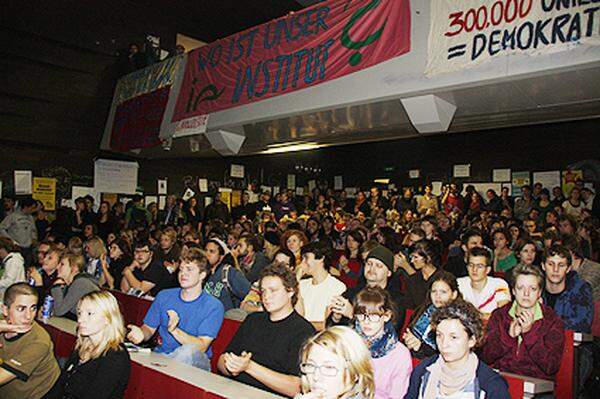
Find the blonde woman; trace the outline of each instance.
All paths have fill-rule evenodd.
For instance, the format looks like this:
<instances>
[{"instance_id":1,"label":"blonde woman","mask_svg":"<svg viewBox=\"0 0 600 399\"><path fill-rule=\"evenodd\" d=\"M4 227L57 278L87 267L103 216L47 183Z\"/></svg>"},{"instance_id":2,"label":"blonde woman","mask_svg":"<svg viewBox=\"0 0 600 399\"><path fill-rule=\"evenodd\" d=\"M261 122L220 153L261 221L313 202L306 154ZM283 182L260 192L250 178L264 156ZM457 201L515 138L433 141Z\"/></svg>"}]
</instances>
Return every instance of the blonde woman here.
<instances>
[{"instance_id":1,"label":"blonde woman","mask_svg":"<svg viewBox=\"0 0 600 399\"><path fill-rule=\"evenodd\" d=\"M126 332L123 319L119 309L118 303L112 294L107 291L99 291L85 295L79 302L77 310L77 339L75 347L65 366L60 382L63 393L62 399L122 399L129 380L130 368L130 357L123 344Z\"/></svg>"},{"instance_id":2,"label":"blonde woman","mask_svg":"<svg viewBox=\"0 0 600 399\"><path fill-rule=\"evenodd\" d=\"M107 250L105 245L101 238L95 236L87 240L85 244L85 250L87 257L87 262L84 271L96 279L96 281L99 281L103 274L103 270L102 263L106 263Z\"/></svg>"},{"instance_id":3,"label":"blonde woman","mask_svg":"<svg viewBox=\"0 0 600 399\"><path fill-rule=\"evenodd\" d=\"M323 331L308 340L301 353L302 394L296 396L297 399L373 399L375 391L374 376L370 353L360 336L352 328L341 326L334 326Z\"/></svg>"}]
</instances>

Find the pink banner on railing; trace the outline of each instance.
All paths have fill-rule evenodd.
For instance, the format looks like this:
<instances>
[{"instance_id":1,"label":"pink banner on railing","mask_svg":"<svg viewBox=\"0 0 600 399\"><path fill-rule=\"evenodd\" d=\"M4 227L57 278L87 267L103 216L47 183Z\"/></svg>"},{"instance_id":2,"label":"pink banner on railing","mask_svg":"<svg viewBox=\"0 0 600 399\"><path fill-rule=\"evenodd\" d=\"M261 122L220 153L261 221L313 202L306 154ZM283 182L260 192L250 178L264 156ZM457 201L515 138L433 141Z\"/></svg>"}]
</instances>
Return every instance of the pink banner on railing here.
<instances>
[{"instance_id":1,"label":"pink banner on railing","mask_svg":"<svg viewBox=\"0 0 600 399\"><path fill-rule=\"evenodd\" d=\"M189 54L184 77L172 120L177 122L292 92L338 78L375 65L410 51L410 11L409 0L329 0L281 18L236 34L195 50Z\"/></svg>"}]
</instances>

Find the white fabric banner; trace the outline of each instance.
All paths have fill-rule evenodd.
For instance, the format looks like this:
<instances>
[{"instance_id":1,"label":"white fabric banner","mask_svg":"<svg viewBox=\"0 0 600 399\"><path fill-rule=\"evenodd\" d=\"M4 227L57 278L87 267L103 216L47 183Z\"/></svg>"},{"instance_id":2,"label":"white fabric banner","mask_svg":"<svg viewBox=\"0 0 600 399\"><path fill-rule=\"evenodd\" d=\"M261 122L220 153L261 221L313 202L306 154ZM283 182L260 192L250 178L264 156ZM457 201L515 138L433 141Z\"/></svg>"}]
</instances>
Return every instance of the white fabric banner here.
<instances>
[{"instance_id":1,"label":"white fabric banner","mask_svg":"<svg viewBox=\"0 0 600 399\"><path fill-rule=\"evenodd\" d=\"M582 45L600 45L600 8L597 0L575 1L553 0L433 0L432 4L428 50L428 62L425 73L431 75L456 71L475 66L485 61L519 53L533 55L564 51Z\"/></svg>"}]
</instances>

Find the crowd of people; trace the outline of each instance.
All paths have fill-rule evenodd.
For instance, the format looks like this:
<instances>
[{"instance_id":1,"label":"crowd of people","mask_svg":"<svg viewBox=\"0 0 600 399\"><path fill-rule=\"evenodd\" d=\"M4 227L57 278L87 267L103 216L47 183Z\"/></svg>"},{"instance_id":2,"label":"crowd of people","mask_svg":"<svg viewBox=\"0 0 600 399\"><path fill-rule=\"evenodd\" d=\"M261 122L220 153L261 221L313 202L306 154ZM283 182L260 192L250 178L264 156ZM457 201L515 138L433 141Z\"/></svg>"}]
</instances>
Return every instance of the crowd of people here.
<instances>
[{"instance_id":1,"label":"crowd of people","mask_svg":"<svg viewBox=\"0 0 600 399\"><path fill-rule=\"evenodd\" d=\"M257 202L251 203L249 193L243 193L241 203L231 209L217 196L204 208L195 197L186 201L168 195L164 210L136 195L129 203L94 203L93 197L75 198L75 209L61 208L50 218L38 201L4 199L0 229L0 295L4 320L0 322L0 396L8 398L74 397L121 397L127 385L129 357L123 343L151 346L157 352L204 370L210 370L211 347L225 316L244 321L216 364L219 372L229 378L286 396L302 398L478 398L483 391L488 398L508 398L507 382L494 370L553 380L561 364L565 329L591 334L594 322L594 304L600 302L600 200L579 181L564 198L561 188L521 187L521 196L511 198L509 191L478 193L473 186L445 185L441 196L434 195L429 184L416 196L410 186L394 193L374 187L351 198L343 191L317 189L301 197L290 191L261 193ZM53 314L77 320L77 345L61 371L54 358L49 337L34 319L47 298L53 299ZM110 289L154 300L141 326L125 325ZM580 389L593 377L595 343L581 345L578 365ZM420 362L413 370L413 357Z\"/></svg>"}]
</instances>

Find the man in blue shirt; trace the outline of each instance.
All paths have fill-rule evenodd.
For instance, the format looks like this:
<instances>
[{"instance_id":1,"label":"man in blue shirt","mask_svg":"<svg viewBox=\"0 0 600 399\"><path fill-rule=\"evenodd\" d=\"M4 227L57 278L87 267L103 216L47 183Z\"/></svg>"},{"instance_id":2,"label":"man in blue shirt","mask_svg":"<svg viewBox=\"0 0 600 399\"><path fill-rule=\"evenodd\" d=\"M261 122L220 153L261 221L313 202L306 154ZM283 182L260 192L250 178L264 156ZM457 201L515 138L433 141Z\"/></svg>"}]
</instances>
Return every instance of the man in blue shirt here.
<instances>
[{"instance_id":1,"label":"man in blue shirt","mask_svg":"<svg viewBox=\"0 0 600 399\"><path fill-rule=\"evenodd\" d=\"M141 327L129 325L128 339L136 344L149 340L158 328L161 344L154 350L177 360L207 370L211 370L209 360L212 355L210 345L219 332L224 316L224 308L220 301L202 290L202 285L209 271L209 263L202 249L192 248L183 253L180 259L178 278L181 288L165 289L158 294L144 319L144 323Z\"/></svg>"}]
</instances>

